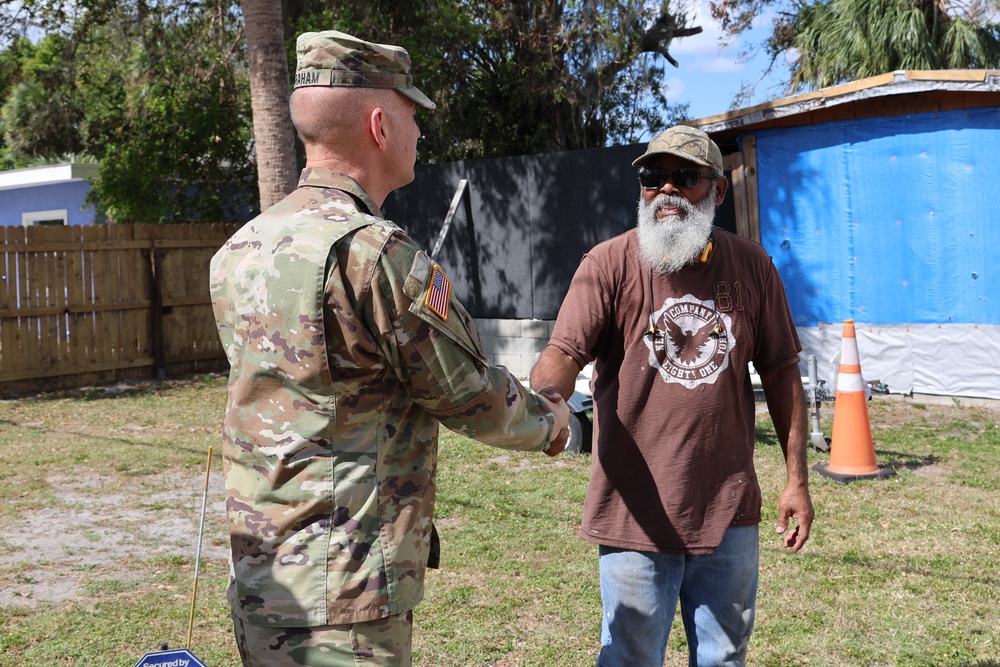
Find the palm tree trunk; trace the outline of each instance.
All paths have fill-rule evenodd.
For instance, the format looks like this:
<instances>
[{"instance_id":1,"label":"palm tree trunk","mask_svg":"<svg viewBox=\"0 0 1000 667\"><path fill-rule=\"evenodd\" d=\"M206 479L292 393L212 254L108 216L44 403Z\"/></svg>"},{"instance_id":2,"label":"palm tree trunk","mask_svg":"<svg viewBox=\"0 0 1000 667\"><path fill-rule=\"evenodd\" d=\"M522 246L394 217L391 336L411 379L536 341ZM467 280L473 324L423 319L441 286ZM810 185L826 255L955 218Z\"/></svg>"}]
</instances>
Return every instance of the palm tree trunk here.
<instances>
[{"instance_id":1,"label":"palm tree trunk","mask_svg":"<svg viewBox=\"0 0 1000 667\"><path fill-rule=\"evenodd\" d=\"M297 180L294 135L288 107L289 89L289 76L284 42L281 3L273 0L241 0L247 43L254 133L261 211L266 209L283 198L295 188Z\"/></svg>"}]
</instances>

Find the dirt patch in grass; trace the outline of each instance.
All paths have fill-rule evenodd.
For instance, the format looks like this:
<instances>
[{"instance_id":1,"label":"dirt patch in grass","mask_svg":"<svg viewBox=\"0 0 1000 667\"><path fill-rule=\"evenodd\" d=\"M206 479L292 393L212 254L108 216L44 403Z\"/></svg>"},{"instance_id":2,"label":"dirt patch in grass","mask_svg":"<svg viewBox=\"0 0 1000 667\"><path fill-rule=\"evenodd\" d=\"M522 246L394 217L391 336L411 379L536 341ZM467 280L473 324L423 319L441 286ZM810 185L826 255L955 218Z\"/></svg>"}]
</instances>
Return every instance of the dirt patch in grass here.
<instances>
[{"instance_id":1,"label":"dirt patch in grass","mask_svg":"<svg viewBox=\"0 0 1000 667\"><path fill-rule=\"evenodd\" d=\"M982 419L995 421L1000 418L1000 401L962 399L928 396L914 398L896 395L876 395L868 403L873 429L880 425L889 428L927 421L930 428L936 423L943 423L953 421L963 414L979 415ZM833 402L823 404L824 415L828 409L831 416L835 406Z\"/></svg>"},{"instance_id":2,"label":"dirt patch in grass","mask_svg":"<svg viewBox=\"0 0 1000 667\"><path fill-rule=\"evenodd\" d=\"M945 481L951 472L951 466L941 463L936 463L930 465L919 467L914 470L914 474L936 482L941 482Z\"/></svg>"},{"instance_id":3,"label":"dirt patch in grass","mask_svg":"<svg viewBox=\"0 0 1000 667\"><path fill-rule=\"evenodd\" d=\"M0 546L0 606L33 607L45 602L55 602L82 596L88 584L104 581L127 581L139 578L158 559L174 557L193 562L198 549L198 531L204 494L204 478L143 475L103 477L89 476L51 476L45 480L53 489L53 503L29 512L5 527ZM227 556L224 527L223 479L221 472L211 474L201 553L203 559L224 560Z\"/></svg>"}]
</instances>

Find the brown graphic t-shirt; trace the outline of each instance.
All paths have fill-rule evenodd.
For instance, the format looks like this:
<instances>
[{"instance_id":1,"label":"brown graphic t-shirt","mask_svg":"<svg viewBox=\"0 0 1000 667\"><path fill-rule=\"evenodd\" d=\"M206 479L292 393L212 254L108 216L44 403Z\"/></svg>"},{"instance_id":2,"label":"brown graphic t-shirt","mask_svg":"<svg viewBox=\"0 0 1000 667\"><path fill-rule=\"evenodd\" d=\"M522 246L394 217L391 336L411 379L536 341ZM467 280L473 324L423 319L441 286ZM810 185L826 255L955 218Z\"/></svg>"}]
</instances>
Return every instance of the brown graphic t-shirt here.
<instances>
[{"instance_id":1,"label":"brown graphic t-shirt","mask_svg":"<svg viewBox=\"0 0 1000 667\"><path fill-rule=\"evenodd\" d=\"M760 522L761 496L753 465L754 431L754 401L748 365L751 360L762 375L797 362L801 348L780 279L767 253L757 243L717 229L710 257L673 274L655 275L640 258L635 229L597 246L584 257L562 305L550 342L582 365L595 360L593 379L595 438L592 476L586 498L581 535L594 543L631 549L694 554L714 551L729 525L751 525Z\"/></svg>"}]
</instances>

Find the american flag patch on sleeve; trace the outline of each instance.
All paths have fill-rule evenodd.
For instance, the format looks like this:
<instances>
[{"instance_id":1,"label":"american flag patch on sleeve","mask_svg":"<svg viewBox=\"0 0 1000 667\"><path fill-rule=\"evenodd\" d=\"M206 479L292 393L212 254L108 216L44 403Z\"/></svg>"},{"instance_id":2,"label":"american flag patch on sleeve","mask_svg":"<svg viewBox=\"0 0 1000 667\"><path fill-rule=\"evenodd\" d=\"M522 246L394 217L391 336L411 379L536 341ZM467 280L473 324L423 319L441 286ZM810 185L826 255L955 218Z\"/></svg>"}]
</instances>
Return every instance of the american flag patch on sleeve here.
<instances>
[{"instance_id":1,"label":"american flag patch on sleeve","mask_svg":"<svg viewBox=\"0 0 1000 667\"><path fill-rule=\"evenodd\" d=\"M447 321L451 288L450 282L439 266L435 264L433 268L429 286L425 301L428 307L440 317Z\"/></svg>"}]
</instances>

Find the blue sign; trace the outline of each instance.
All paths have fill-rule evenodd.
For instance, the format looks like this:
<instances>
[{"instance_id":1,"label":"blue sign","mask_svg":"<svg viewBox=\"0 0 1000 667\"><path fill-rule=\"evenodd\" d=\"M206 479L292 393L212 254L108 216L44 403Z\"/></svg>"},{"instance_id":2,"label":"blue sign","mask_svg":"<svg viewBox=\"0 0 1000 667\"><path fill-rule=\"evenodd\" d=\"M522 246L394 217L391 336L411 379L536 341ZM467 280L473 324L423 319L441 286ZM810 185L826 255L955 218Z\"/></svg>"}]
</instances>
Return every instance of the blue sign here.
<instances>
[{"instance_id":1,"label":"blue sign","mask_svg":"<svg viewBox=\"0 0 1000 667\"><path fill-rule=\"evenodd\" d=\"M206 667L206 665L186 649L171 650L146 653L133 667Z\"/></svg>"}]
</instances>

